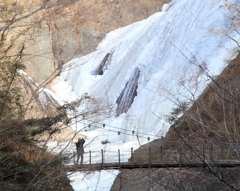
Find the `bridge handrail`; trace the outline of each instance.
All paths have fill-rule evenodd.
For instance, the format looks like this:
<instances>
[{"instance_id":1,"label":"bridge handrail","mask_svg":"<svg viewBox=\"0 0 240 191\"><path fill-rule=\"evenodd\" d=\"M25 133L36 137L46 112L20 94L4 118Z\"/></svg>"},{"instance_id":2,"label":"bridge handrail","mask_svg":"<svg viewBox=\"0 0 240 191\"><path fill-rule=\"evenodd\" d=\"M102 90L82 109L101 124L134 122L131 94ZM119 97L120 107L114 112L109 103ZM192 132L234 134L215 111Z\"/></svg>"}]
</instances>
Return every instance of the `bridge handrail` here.
<instances>
[{"instance_id":1,"label":"bridge handrail","mask_svg":"<svg viewBox=\"0 0 240 191\"><path fill-rule=\"evenodd\" d=\"M218 145L196 144L190 144L192 145L177 146L168 145L170 146L155 146L143 147L133 151L133 148L129 149L130 157L128 160L129 163L145 161L144 162L150 165L154 163L162 164L175 163L183 164L184 163L192 164L195 162L199 162L203 163L206 161L214 162L222 160L240 160L240 144L228 144ZM101 151L93 151L89 150L84 153L89 155L89 162L84 164L93 164L93 159L92 161L93 154L99 153L98 160L100 155L101 164L108 164L105 160L105 154L109 151L101 149ZM122 156L119 148L117 152L118 157L116 161L118 160L119 165L124 162L121 159ZM74 160L74 165L75 163L77 154L74 152L70 158Z\"/></svg>"}]
</instances>

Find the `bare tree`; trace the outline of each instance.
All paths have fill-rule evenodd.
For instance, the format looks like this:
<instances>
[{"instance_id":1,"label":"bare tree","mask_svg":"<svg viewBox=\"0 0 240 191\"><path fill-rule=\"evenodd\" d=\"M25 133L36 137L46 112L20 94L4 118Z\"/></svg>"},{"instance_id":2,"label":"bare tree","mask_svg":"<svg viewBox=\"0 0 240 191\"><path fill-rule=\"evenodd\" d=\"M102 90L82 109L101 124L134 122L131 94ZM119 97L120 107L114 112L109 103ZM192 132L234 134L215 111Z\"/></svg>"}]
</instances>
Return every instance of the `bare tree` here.
<instances>
[{"instance_id":1,"label":"bare tree","mask_svg":"<svg viewBox=\"0 0 240 191\"><path fill-rule=\"evenodd\" d=\"M32 31L38 28L41 23L46 21L60 9L76 2L77 1L54 1L50 0L38 1L33 1L30 3L4 0L0 2L0 85L1 89L0 94L0 187L4 190L72 190L68 179L64 170L64 166L73 157L71 153L67 155L64 148L55 155L47 151L47 142L56 134L58 134L68 126L83 120L85 118L92 120L96 120L98 114L107 111L109 112L108 108L98 101L86 96L72 103L61 106L49 95L43 91L49 81L59 74L61 68L57 67L51 76L38 85L20 70L25 69L25 62L31 56L44 56L37 53L34 55L25 54L25 47L26 41L30 40ZM89 104L88 109L80 112L76 109L80 104ZM72 144L74 138L78 136L76 131L68 141L67 145ZM39 146L41 137L45 137L42 148ZM44 97L49 102L44 104L41 99Z\"/></svg>"}]
</instances>

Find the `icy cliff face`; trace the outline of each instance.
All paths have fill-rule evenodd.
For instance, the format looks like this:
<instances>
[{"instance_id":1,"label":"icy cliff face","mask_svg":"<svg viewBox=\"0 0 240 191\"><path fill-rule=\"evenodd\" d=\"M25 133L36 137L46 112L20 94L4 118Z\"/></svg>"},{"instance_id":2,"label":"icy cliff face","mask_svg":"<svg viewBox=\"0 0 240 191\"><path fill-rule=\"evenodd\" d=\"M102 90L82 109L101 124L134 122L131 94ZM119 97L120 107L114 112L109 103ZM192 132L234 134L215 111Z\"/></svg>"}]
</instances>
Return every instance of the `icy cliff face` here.
<instances>
[{"instance_id":1,"label":"icy cliff face","mask_svg":"<svg viewBox=\"0 0 240 191\"><path fill-rule=\"evenodd\" d=\"M113 31L107 34L105 38L98 46L98 50L86 56L71 61L64 66L61 76L71 87L76 97L79 97L85 93L110 105L114 105L116 110L115 114L107 120L100 122L113 127L121 128L123 133L125 129L137 132L140 136L150 132L153 138L164 136L170 125L165 121L165 117L177 103L197 98L209 82L207 78L201 70L204 67L207 72L212 75L217 75L221 72L225 65L225 60L229 59L230 55L229 51L236 46L229 38L218 35L212 35L208 29L226 29L230 22L228 14L230 14L223 4L223 0L174 0L171 4L163 6L163 12L156 13L147 19ZM129 135L122 134L121 138L125 141L133 138ZM58 94L59 98L62 96Z\"/></svg>"}]
</instances>

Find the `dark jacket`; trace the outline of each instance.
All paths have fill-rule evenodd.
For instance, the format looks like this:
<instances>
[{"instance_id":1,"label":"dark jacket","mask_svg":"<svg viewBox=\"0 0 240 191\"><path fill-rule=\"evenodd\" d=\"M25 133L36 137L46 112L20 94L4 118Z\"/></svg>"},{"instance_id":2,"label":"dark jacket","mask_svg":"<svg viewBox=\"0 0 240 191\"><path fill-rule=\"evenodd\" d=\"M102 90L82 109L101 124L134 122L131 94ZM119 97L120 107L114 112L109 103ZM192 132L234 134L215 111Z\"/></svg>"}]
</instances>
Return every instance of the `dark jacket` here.
<instances>
[{"instance_id":1,"label":"dark jacket","mask_svg":"<svg viewBox=\"0 0 240 191\"><path fill-rule=\"evenodd\" d=\"M84 139L80 139L82 140L78 140L78 142L76 144L77 152L84 152L83 143L84 145L85 141Z\"/></svg>"}]
</instances>

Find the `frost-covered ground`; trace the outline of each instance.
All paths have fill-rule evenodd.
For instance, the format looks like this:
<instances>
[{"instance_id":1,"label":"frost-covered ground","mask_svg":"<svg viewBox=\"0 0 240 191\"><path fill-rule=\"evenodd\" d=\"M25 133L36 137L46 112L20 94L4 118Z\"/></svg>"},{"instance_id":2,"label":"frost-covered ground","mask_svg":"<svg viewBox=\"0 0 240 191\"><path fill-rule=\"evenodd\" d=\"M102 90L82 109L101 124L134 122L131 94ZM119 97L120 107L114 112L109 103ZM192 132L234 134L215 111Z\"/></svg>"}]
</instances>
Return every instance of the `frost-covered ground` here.
<instances>
[{"instance_id":1,"label":"frost-covered ground","mask_svg":"<svg viewBox=\"0 0 240 191\"><path fill-rule=\"evenodd\" d=\"M226 61L234 56L231 52L237 45L227 37L220 34L214 35L209 31L213 29L218 31L225 30L229 31L230 19L227 15L231 14L224 4L223 0L174 0L168 5L164 5L163 11L155 14L147 19L113 31L107 34L105 38L99 45L97 51L81 58L75 59L64 65L62 75L56 78L52 85L53 95L60 103L68 102L85 95L98 100L103 104L110 105L117 109L121 106L125 109L122 113L105 118L106 116L97 116L88 120L84 118L77 124L76 131L86 128L90 124L95 126L96 130L87 132L81 131L87 136L86 151L100 151L93 160L97 162L101 160L100 149L107 151L105 160L112 162L117 160L117 150L121 148L122 158L125 162L130 155L130 147L138 148L139 143L146 143L148 136L152 139L165 135L169 127L164 116L168 115L178 102L187 102L198 97L210 81L200 67L204 68L212 77L218 75L226 65ZM114 177L119 172L104 172L85 175L80 173L70 175L75 191L90 190L109 190ZM129 106L129 95L135 96L132 104L127 109L124 104ZM99 74L96 72L105 58L107 59ZM75 151L75 147L72 143L69 148L69 152ZM108 139L110 144L102 145L101 141ZM233 38L239 40L239 35L230 33ZM95 188L103 182L104 188ZM88 154L86 153L84 162L88 161ZM137 140L136 134L141 135ZM122 96L122 103L118 98ZM101 127L104 122L105 128ZM117 132L122 133L117 136ZM232 0L227 2L236 2Z\"/></svg>"},{"instance_id":2,"label":"frost-covered ground","mask_svg":"<svg viewBox=\"0 0 240 191\"><path fill-rule=\"evenodd\" d=\"M102 170L101 172L97 171L89 173L90 172L80 173L76 173L69 175L69 178L72 182L72 186L75 191L108 191L110 190L116 176L118 175L119 171L117 170Z\"/></svg>"}]
</instances>

